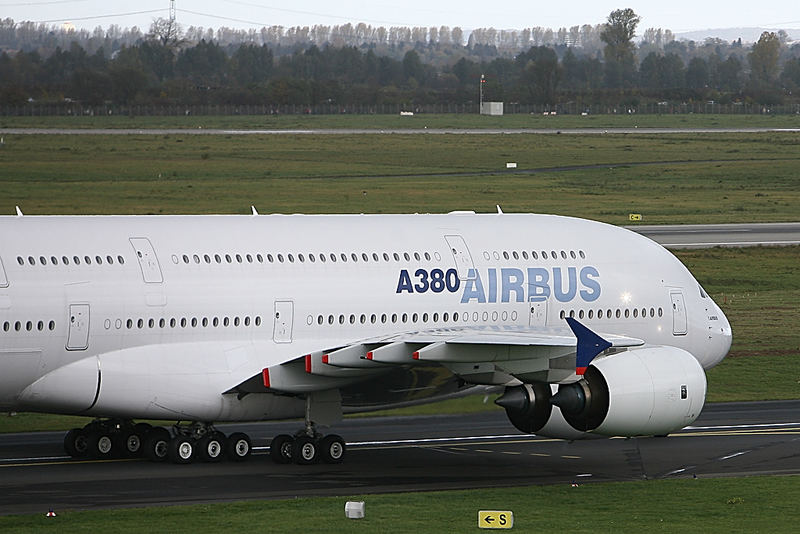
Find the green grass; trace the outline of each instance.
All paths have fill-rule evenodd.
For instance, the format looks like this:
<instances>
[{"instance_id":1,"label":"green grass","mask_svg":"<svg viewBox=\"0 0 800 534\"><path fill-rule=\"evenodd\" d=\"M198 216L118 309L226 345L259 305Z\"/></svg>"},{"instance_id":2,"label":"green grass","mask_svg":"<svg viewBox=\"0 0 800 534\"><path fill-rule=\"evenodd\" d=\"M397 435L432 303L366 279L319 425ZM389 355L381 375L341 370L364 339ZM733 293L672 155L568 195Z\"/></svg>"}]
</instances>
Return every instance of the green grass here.
<instances>
[{"instance_id":1,"label":"green grass","mask_svg":"<svg viewBox=\"0 0 800 534\"><path fill-rule=\"evenodd\" d=\"M733 343L728 357L708 373L709 386L708 401L787 399L800 399L800 372L796 364L800 356L800 247L794 246L680 251L675 253L689 268L723 310L732 325Z\"/></svg>"},{"instance_id":2,"label":"green grass","mask_svg":"<svg viewBox=\"0 0 800 534\"><path fill-rule=\"evenodd\" d=\"M570 115L548 116L524 114L511 114L500 117L481 116L474 114L418 114L412 117L402 117L398 115L268 115L150 116L86 116L0 117L0 128L23 127L52 128L175 128L250 129L333 129L338 128L381 129L429 128L614 128L653 127L668 128L797 128L800 124L800 118L796 115L750 115L694 114L668 115L651 114L635 115Z\"/></svg>"},{"instance_id":3,"label":"green grass","mask_svg":"<svg viewBox=\"0 0 800 534\"><path fill-rule=\"evenodd\" d=\"M294 533L477 532L477 511L482 510L511 510L514 514L514 532L542 532L562 529L572 533L614 532L619 533L663 532L707 533L796 532L796 503L800 496L800 478L796 476L774 477L663 480L620 483L591 483L572 488L567 479L560 485L462 491L432 492L251 502L78 512L56 510L57 518L46 518L43 514L0 517L0 530L21 534L49 530L74 533L93 532L137 533L147 526L163 532L267 532ZM366 518L359 520L345 519L344 508L346 500L364 500Z\"/></svg>"},{"instance_id":4,"label":"green grass","mask_svg":"<svg viewBox=\"0 0 800 534\"><path fill-rule=\"evenodd\" d=\"M6 145L0 149L0 181L8 214L19 204L26 214L181 213L248 213L252 203L263 213L325 213L445 212L458 209L493 211L498 203L506 212L539 212L581 216L618 224L626 223L629 212L643 213L645 223L766 222L796 220L800 203L797 170L800 159L800 137L787 133L768 134L565 136L507 135L502 136L414 135L274 136L6 136ZM505 172L505 163L517 162L519 173Z\"/></svg>"}]
</instances>

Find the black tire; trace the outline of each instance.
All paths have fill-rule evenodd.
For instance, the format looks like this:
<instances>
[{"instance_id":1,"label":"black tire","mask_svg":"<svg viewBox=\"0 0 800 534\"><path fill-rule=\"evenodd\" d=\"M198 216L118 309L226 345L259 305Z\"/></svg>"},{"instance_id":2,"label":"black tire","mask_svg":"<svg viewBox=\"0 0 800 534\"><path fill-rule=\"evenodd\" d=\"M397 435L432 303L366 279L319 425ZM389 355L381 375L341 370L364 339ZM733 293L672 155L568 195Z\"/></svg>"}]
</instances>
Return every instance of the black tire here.
<instances>
[{"instance_id":1,"label":"black tire","mask_svg":"<svg viewBox=\"0 0 800 534\"><path fill-rule=\"evenodd\" d=\"M281 434L272 439L270 446L270 456L275 463L282 464L288 464L293 461L292 452L294 444L294 438L286 434Z\"/></svg>"},{"instance_id":2,"label":"black tire","mask_svg":"<svg viewBox=\"0 0 800 534\"><path fill-rule=\"evenodd\" d=\"M88 437L86 433L83 429L75 428L67 432L64 438L64 449L67 454L73 458L82 458L87 456L88 450Z\"/></svg>"},{"instance_id":3,"label":"black tire","mask_svg":"<svg viewBox=\"0 0 800 534\"><path fill-rule=\"evenodd\" d=\"M319 461L319 443L313 438L306 436L297 437L292 448L293 460L296 465L310 465Z\"/></svg>"},{"instance_id":4,"label":"black tire","mask_svg":"<svg viewBox=\"0 0 800 534\"><path fill-rule=\"evenodd\" d=\"M110 458L116 453L119 448L119 442L115 440L115 436L110 432L102 430L98 430L89 434L87 439L88 445L88 455L93 458L100 459L106 459Z\"/></svg>"},{"instance_id":5,"label":"black tire","mask_svg":"<svg viewBox=\"0 0 800 534\"><path fill-rule=\"evenodd\" d=\"M224 458L227 442L225 435L220 432L212 432L212 433L204 437L197 442L197 453L202 461L212 463L221 461Z\"/></svg>"},{"instance_id":6,"label":"black tire","mask_svg":"<svg viewBox=\"0 0 800 534\"><path fill-rule=\"evenodd\" d=\"M142 455L144 444L144 436L146 435L139 432L135 429L124 430L122 434L121 445L121 452L128 457L138 457Z\"/></svg>"},{"instance_id":7,"label":"black tire","mask_svg":"<svg viewBox=\"0 0 800 534\"><path fill-rule=\"evenodd\" d=\"M344 440L338 435L333 434L324 437L320 442L319 446L321 455L323 462L330 464L337 464L343 461L346 451L346 446Z\"/></svg>"},{"instance_id":8,"label":"black tire","mask_svg":"<svg viewBox=\"0 0 800 534\"><path fill-rule=\"evenodd\" d=\"M232 434L228 437L226 450L229 458L234 461L240 462L246 460L250 455L252 451L252 446L249 436L243 433L238 432Z\"/></svg>"},{"instance_id":9,"label":"black tire","mask_svg":"<svg viewBox=\"0 0 800 534\"><path fill-rule=\"evenodd\" d=\"M169 443L169 450L168 455L171 462L177 464L190 464L194 459L197 449L195 440L182 436L175 436Z\"/></svg>"},{"instance_id":10,"label":"black tire","mask_svg":"<svg viewBox=\"0 0 800 534\"><path fill-rule=\"evenodd\" d=\"M170 437L169 431L162 427L157 427L148 432L144 441L144 453L145 457L154 462L158 462L165 461L168 456Z\"/></svg>"}]
</instances>

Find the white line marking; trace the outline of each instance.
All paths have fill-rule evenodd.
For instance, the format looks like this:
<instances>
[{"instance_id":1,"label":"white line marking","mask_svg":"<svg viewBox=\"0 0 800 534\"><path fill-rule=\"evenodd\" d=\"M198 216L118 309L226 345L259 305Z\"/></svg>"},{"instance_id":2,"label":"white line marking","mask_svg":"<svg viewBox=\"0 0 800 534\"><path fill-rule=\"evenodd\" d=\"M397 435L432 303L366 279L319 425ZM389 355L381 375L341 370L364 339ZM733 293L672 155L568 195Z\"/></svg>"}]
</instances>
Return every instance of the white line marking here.
<instances>
[{"instance_id":1,"label":"white line marking","mask_svg":"<svg viewBox=\"0 0 800 534\"><path fill-rule=\"evenodd\" d=\"M460 437L431 438L421 439L390 440L380 441L347 442L347 446L360 446L383 445L414 444L425 443L471 441L493 439L524 438L531 438L536 437L533 435L517 434L511 435L492 435L482 436Z\"/></svg>"},{"instance_id":2,"label":"white line marking","mask_svg":"<svg viewBox=\"0 0 800 534\"><path fill-rule=\"evenodd\" d=\"M752 452L751 450L746 450L748 451L742 451L726 456L719 458L720 461L729 459L733 458Z\"/></svg>"},{"instance_id":3,"label":"white line marking","mask_svg":"<svg viewBox=\"0 0 800 534\"><path fill-rule=\"evenodd\" d=\"M17 458L10 458L0 459L0 463L12 463L19 462L40 461L45 460L49 461L70 459L70 456L52 456L50 457L39 457Z\"/></svg>"},{"instance_id":4,"label":"white line marking","mask_svg":"<svg viewBox=\"0 0 800 534\"><path fill-rule=\"evenodd\" d=\"M683 428L688 431L697 430L708 430L731 429L765 428L774 427L783 427L800 426L800 422L788 422L784 423L775 423L757 424L735 425L704 426L688 426Z\"/></svg>"},{"instance_id":5,"label":"white line marking","mask_svg":"<svg viewBox=\"0 0 800 534\"><path fill-rule=\"evenodd\" d=\"M664 476L668 476L684 472L686 471L686 468L682 468L680 469L674 470L665 474Z\"/></svg>"}]
</instances>

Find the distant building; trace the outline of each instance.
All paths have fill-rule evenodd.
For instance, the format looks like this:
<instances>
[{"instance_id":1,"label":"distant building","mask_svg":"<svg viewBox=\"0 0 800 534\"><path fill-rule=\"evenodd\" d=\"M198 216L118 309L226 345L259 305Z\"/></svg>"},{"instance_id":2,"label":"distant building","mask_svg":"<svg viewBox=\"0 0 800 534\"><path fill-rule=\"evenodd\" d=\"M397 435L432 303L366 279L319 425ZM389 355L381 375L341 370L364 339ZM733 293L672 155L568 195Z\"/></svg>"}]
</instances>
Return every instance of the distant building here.
<instances>
[{"instance_id":1,"label":"distant building","mask_svg":"<svg viewBox=\"0 0 800 534\"><path fill-rule=\"evenodd\" d=\"M482 102L480 112L481 115L502 116L503 114L503 102Z\"/></svg>"}]
</instances>

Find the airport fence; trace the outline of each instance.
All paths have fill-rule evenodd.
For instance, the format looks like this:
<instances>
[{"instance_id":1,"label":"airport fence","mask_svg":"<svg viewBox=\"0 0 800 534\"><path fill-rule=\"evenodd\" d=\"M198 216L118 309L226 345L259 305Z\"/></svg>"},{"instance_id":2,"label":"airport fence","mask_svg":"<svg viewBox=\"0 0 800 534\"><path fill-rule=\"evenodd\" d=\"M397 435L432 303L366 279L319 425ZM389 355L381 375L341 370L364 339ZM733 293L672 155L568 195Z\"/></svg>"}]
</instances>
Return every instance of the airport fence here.
<instances>
[{"instance_id":1,"label":"airport fence","mask_svg":"<svg viewBox=\"0 0 800 534\"><path fill-rule=\"evenodd\" d=\"M70 103L30 103L23 105L0 105L0 116L103 116L107 115L136 116L180 116L184 115L213 116L250 115L357 114L380 114L387 115L407 112L437 114L478 114L479 105L475 103L454 104L450 103L415 105L394 104L306 105L285 104L281 105L260 104L256 105L215 104L211 105L87 105L70 101ZM586 105L574 102L551 105L533 105L514 103L504 103L504 114L623 114L773 114L777 115L800 114L800 104L788 104L771 106L743 103L731 103L723 104L715 102L685 103L675 103L663 102L624 106Z\"/></svg>"}]
</instances>

